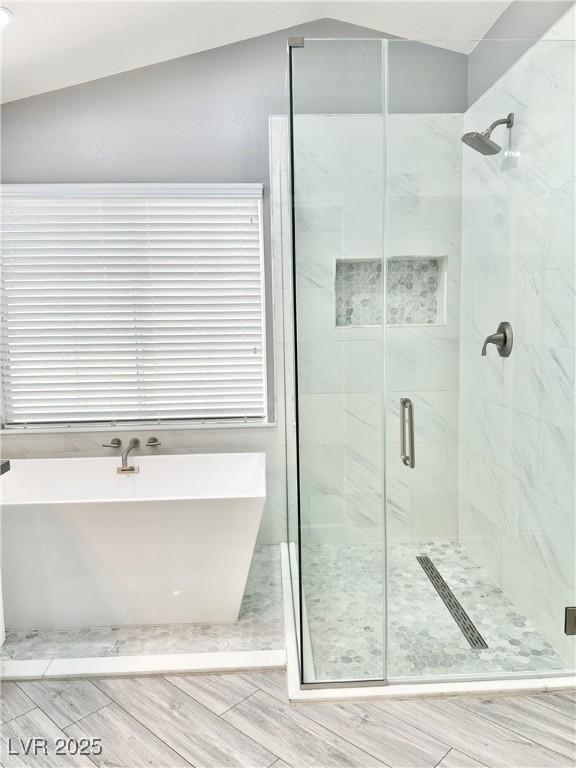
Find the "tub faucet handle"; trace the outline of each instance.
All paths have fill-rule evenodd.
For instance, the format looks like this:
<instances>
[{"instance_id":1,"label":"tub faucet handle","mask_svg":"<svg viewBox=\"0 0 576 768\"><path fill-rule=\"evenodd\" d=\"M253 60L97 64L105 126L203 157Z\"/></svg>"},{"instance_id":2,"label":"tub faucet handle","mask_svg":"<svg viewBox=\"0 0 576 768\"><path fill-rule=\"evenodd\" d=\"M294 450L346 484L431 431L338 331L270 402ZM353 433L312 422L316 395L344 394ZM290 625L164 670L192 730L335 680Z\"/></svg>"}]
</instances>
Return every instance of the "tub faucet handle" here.
<instances>
[{"instance_id":1,"label":"tub faucet handle","mask_svg":"<svg viewBox=\"0 0 576 768\"><path fill-rule=\"evenodd\" d=\"M152 436L148 438L146 445L146 447L158 447L161 445L161 441L157 438L153 436Z\"/></svg>"},{"instance_id":2,"label":"tub faucet handle","mask_svg":"<svg viewBox=\"0 0 576 768\"><path fill-rule=\"evenodd\" d=\"M115 437L111 439L110 443L106 444L103 444L102 447L113 448L119 448L122 446L122 442L120 438Z\"/></svg>"}]
</instances>

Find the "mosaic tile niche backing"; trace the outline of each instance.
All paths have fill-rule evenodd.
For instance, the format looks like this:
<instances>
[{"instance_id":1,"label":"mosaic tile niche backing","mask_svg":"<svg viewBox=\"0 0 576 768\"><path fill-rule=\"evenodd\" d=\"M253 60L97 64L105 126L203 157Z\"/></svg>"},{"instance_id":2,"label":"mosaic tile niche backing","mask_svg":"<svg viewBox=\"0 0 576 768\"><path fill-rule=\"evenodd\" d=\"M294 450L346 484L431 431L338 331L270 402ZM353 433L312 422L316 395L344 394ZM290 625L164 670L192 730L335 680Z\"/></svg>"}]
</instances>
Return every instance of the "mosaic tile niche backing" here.
<instances>
[{"instance_id":1,"label":"mosaic tile niche backing","mask_svg":"<svg viewBox=\"0 0 576 768\"><path fill-rule=\"evenodd\" d=\"M438 323L441 317L440 308L440 263L438 258L417 258L415 259L392 259L388 261L387 316L388 325L401 325L416 324L421 325Z\"/></svg>"},{"instance_id":2,"label":"mosaic tile niche backing","mask_svg":"<svg viewBox=\"0 0 576 768\"><path fill-rule=\"evenodd\" d=\"M438 323L441 317L440 277L441 271L440 259L435 258L396 258L388 261L387 268L388 287L387 304L387 324L392 325L422 325ZM335 290L336 326L376 326L381 324L382 269L380 260L337 260L336 265Z\"/></svg>"}]
</instances>

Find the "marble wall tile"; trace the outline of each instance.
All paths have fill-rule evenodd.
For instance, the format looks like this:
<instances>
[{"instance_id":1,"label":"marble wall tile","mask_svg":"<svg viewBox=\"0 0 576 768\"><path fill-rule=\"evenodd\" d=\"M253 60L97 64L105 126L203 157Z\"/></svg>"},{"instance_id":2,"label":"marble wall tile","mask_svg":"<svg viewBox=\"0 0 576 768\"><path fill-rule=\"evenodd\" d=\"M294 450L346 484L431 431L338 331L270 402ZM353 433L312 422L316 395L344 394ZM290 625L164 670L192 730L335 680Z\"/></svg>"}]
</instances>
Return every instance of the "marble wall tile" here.
<instances>
[{"instance_id":1,"label":"marble wall tile","mask_svg":"<svg viewBox=\"0 0 576 768\"><path fill-rule=\"evenodd\" d=\"M556 579L562 581L567 588L574 587L574 575L576 571L574 544L576 537L576 526L573 507L565 507L555 502L526 483L521 483L519 500L520 508L518 538L518 545Z\"/></svg>"},{"instance_id":2,"label":"marble wall tile","mask_svg":"<svg viewBox=\"0 0 576 768\"><path fill-rule=\"evenodd\" d=\"M463 499L483 510L495 529L515 535L518 531L518 521L520 510L520 489L521 481L493 460L465 445L461 445L459 458L460 476L460 492Z\"/></svg>"},{"instance_id":3,"label":"marble wall tile","mask_svg":"<svg viewBox=\"0 0 576 768\"><path fill-rule=\"evenodd\" d=\"M316 537L324 535L343 542L348 525L350 540L357 541L361 528L369 542L382 522L382 423L378 400L382 401L384 354L386 349L387 390L395 393L386 416L386 436L391 446L399 435L397 404L400 395L410 395L417 402L419 454L418 471L410 472L399 462L397 442L389 455L387 473L389 514L396 536L405 540L456 535L456 473L453 447L457 422L461 187L461 115L388 116L388 187L387 252L390 257L441 258L446 270L446 319L431 327L387 327L385 342L380 328L337 326L335 322L334 293L337 260L382 260L384 245L379 218L383 210L382 123L378 116L299 116L295 124L298 292L300 431L306 496L307 530ZM426 510L427 493L434 508Z\"/></svg>"},{"instance_id":4,"label":"marble wall tile","mask_svg":"<svg viewBox=\"0 0 576 768\"><path fill-rule=\"evenodd\" d=\"M316 232L297 229L295 237L297 272L298 290L309 288L329 293L332 289L334 280L334 265L337 258L342 258L345 253L345 245L342 232Z\"/></svg>"},{"instance_id":5,"label":"marble wall tile","mask_svg":"<svg viewBox=\"0 0 576 768\"><path fill-rule=\"evenodd\" d=\"M322 342L336 343L342 339L336 334L335 321L334 290L333 283L328 290L297 284L298 305L297 310L298 334L298 346L310 342ZM375 336L373 329L370 335Z\"/></svg>"},{"instance_id":6,"label":"marble wall tile","mask_svg":"<svg viewBox=\"0 0 576 768\"><path fill-rule=\"evenodd\" d=\"M386 493L387 538L391 543L410 542L412 539L411 527L412 523L412 500L410 488L407 485L400 477L386 477Z\"/></svg>"},{"instance_id":7,"label":"marble wall tile","mask_svg":"<svg viewBox=\"0 0 576 768\"><path fill-rule=\"evenodd\" d=\"M345 497L341 494L323 494L316 491L310 497L309 502L302 511L301 519L302 531L302 541L308 543L321 543L325 541L344 541L351 533L346 512Z\"/></svg>"},{"instance_id":8,"label":"marble wall tile","mask_svg":"<svg viewBox=\"0 0 576 768\"><path fill-rule=\"evenodd\" d=\"M445 338L421 338L415 335L413 339L409 339L405 341L389 340L387 345L388 357L387 384L390 389L396 391L426 391L449 390L455 392L458 387L458 339Z\"/></svg>"},{"instance_id":9,"label":"marble wall tile","mask_svg":"<svg viewBox=\"0 0 576 768\"><path fill-rule=\"evenodd\" d=\"M370 535L370 541L379 541L382 534L384 523L384 506L382 494L378 493L347 493L344 497L349 525L353 530L362 531L367 531ZM368 538L364 535L364 541Z\"/></svg>"},{"instance_id":10,"label":"marble wall tile","mask_svg":"<svg viewBox=\"0 0 576 768\"><path fill-rule=\"evenodd\" d=\"M428 541L442 541L455 540L458 536L458 530L457 517L454 513L457 503L457 494L455 490L449 490L445 488L441 490L432 490L426 487L412 492L411 540L424 542Z\"/></svg>"},{"instance_id":11,"label":"marble wall tile","mask_svg":"<svg viewBox=\"0 0 576 768\"><path fill-rule=\"evenodd\" d=\"M423 174L388 174L389 181L387 191L389 223L395 228L409 230L413 228L422 229L459 229L461 213L461 175L458 171L449 173Z\"/></svg>"},{"instance_id":12,"label":"marble wall tile","mask_svg":"<svg viewBox=\"0 0 576 768\"><path fill-rule=\"evenodd\" d=\"M472 559L484 567L496 584L500 585L503 590L513 602L517 605L513 594L507 591L503 579L504 544L508 539L507 534L495 527L492 520L478 507L459 492L458 508L459 512L458 523L459 539L470 555Z\"/></svg>"},{"instance_id":13,"label":"marble wall tile","mask_svg":"<svg viewBox=\"0 0 576 768\"><path fill-rule=\"evenodd\" d=\"M564 636L562 619L566 605L571 605L574 598L574 586L567 587L535 558L533 552L524 548L523 543L516 537L503 536L496 541L487 541L493 548L493 555L499 558L500 566L496 581L518 609L529 619L557 651L568 669L573 670L576 663L576 654L573 637Z\"/></svg>"},{"instance_id":14,"label":"marble wall tile","mask_svg":"<svg viewBox=\"0 0 576 768\"><path fill-rule=\"evenodd\" d=\"M515 209L505 209L492 214L487 218L476 218L472 216L468 225L464 227L462 235L463 239L462 247L466 254L466 261L465 265L467 281L485 280L487 276L494 278L500 278L509 276L515 268ZM469 213L469 205L464 205L464 214ZM466 200L471 199L467 188L466 195Z\"/></svg>"},{"instance_id":15,"label":"marble wall tile","mask_svg":"<svg viewBox=\"0 0 576 768\"><path fill-rule=\"evenodd\" d=\"M377 542L381 540L384 521L384 511L382 495L365 493L359 494L324 494L313 492L310 497L302 518L303 540L306 544L317 543L358 543ZM350 585L352 590L355 585Z\"/></svg>"},{"instance_id":16,"label":"marble wall tile","mask_svg":"<svg viewBox=\"0 0 576 768\"><path fill-rule=\"evenodd\" d=\"M345 445L358 443L382 445L382 426L381 421L382 399L380 393L347 393L343 394L303 394L299 399L300 439L310 444Z\"/></svg>"},{"instance_id":17,"label":"marble wall tile","mask_svg":"<svg viewBox=\"0 0 576 768\"><path fill-rule=\"evenodd\" d=\"M368 542L382 537L383 515L383 463L382 374L383 370L382 289L381 268L384 251L383 219L384 213L383 118L377 115L297 115L294 128L296 184L296 244L300 469L303 488L304 542ZM340 324L343 315L341 268L344 260L352 271L371 261L380 273L379 285L374 286L369 297L372 316L359 318L362 326Z\"/></svg>"},{"instance_id":18,"label":"marble wall tile","mask_svg":"<svg viewBox=\"0 0 576 768\"><path fill-rule=\"evenodd\" d=\"M382 471L383 456L383 450L373 443L366 444L354 443L344 447L344 468L343 483L344 493L357 495L365 493L383 495L384 475Z\"/></svg>"},{"instance_id":19,"label":"marble wall tile","mask_svg":"<svg viewBox=\"0 0 576 768\"><path fill-rule=\"evenodd\" d=\"M419 471L407 469L399 460L399 445L390 444L388 448L388 458L386 474L386 485L388 497L388 521L392 526L395 541L406 541L441 540L457 536L457 516L456 512L457 498L457 476L456 455L444 442L436 443L431 442L423 443L417 442L416 453L416 466Z\"/></svg>"},{"instance_id":20,"label":"marble wall tile","mask_svg":"<svg viewBox=\"0 0 576 768\"><path fill-rule=\"evenodd\" d=\"M459 492L459 537L513 601L529 617L567 662L575 660L562 633L562 605L558 600L576 598L576 570L573 556L575 475L574 442L576 369L574 364L575 284L574 130L576 46L572 43L540 42L533 46L500 80L469 109L464 118L465 130L479 129L510 110L516 112L514 129L494 135L504 148L500 154L486 158L466 148L463 157L462 295L465 308L461 317ZM516 337L511 358L501 359L492 348L486 358L479 357L479 344L500 320L510 320Z\"/></svg>"},{"instance_id":21,"label":"marble wall tile","mask_svg":"<svg viewBox=\"0 0 576 768\"><path fill-rule=\"evenodd\" d=\"M387 135L387 151L388 173L393 174L459 173L461 160L459 140L461 135L461 114L424 114L420 115L404 114L389 115L386 125Z\"/></svg>"},{"instance_id":22,"label":"marble wall tile","mask_svg":"<svg viewBox=\"0 0 576 768\"><path fill-rule=\"evenodd\" d=\"M312 169L305 175L295 175L295 208L297 229L329 231L349 231L380 232L383 228L383 179L375 175L362 175L314 174Z\"/></svg>"},{"instance_id":23,"label":"marble wall tile","mask_svg":"<svg viewBox=\"0 0 576 768\"><path fill-rule=\"evenodd\" d=\"M551 196L552 202L550 224L550 236L549 243L550 249L547 260L547 264L550 268L566 266L574 268L574 254L576 250L576 227L574 223L574 211L576 207L576 183L571 182L552 191Z\"/></svg>"},{"instance_id":24,"label":"marble wall tile","mask_svg":"<svg viewBox=\"0 0 576 768\"><path fill-rule=\"evenodd\" d=\"M543 494L570 509L574 509L576 489L574 478L574 467L576 463L575 451L576 441L575 431L544 422L542 426L542 449L540 470L536 476L534 486Z\"/></svg>"},{"instance_id":25,"label":"marble wall tile","mask_svg":"<svg viewBox=\"0 0 576 768\"><path fill-rule=\"evenodd\" d=\"M300 343L298 347L299 379L299 394L313 394L381 392L382 378L382 340L366 341L349 340L347 341Z\"/></svg>"},{"instance_id":26,"label":"marble wall tile","mask_svg":"<svg viewBox=\"0 0 576 768\"><path fill-rule=\"evenodd\" d=\"M525 337L531 344L563 349L574 349L575 335L574 321L575 291L575 273L574 266L536 272L525 276L524 285L525 292L522 321L525 323L524 328Z\"/></svg>"},{"instance_id":27,"label":"marble wall tile","mask_svg":"<svg viewBox=\"0 0 576 768\"><path fill-rule=\"evenodd\" d=\"M402 228L395 226L390 226L388 233L388 252L390 257L415 256L443 256L450 255L459 257L460 247L460 228L450 229L432 229ZM453 259L452 263L457 267L459 259Z\"/></svg>"},{"instance_id":28,"label":"marble wall tile","mask_svg":"<svg viewBox=\"0 0 576 768\"><path fill-rule=\"evenodd\" d=\"M388 194L388 221L387 244L389 257L439 257L444 264L446 281L445 316L439 313L439 325L420 327L388 326L386 334L386 373L387 411L386 415L388 518L388 536L395 541L420 541L427 538L439 540L457 534L456 464L450 454L457 433L458 373L458 354L460 327L460 280L462 157L462 115L389 115L387 123ZM413 471L403 466L399 459L399 398L407 395L414 401L417 453L416 467Z\"/></svg>"},{"instance_id":29,"label":"marble wall tile","mask_svg":"<svg viewBox=\"0 0 576 768\"><path fill-rule=\"evenodd\" d=\"M575 362L574 349L559 349L543 347L536 351L539 356L539 366L540 380L543 384L541 395L541 408L540 415L543 420L565 427L572 428L574 424L575 412Z\"/></svg>"},{"instance_id":30,"label":"marble wall tile","mask_svg":"<svg viewBox=\"0 0 576 768\"><path fill-rule=\"evenodd\" d=\"M295 170L297 176L314 174L372 176L382 178L384 155L383 139L384 133L384 118L380 115L325 115L301 114L294 117L294 127Z\"/></svg>"},{"instance_id":31,"label":"marble wall tile","mask_svg":"<svg viewBox=\"0 0 576 768\"><path fill-rule=\"evenodd\" d=\"M311 495L317 492L326 495L340 495L344 493L345 447L341 446L309 444L300 442L300 470L301 482L309 487Z\"/></svg>"},{"instance_id":32,"label":"marble wall tile","mask_svg":"<svg viewBox=\"0 0 576 768\"><path fill-rule=\"evenodd\" d=\"M418 445L425 442L442 443L457 443L458 407L458 400L453 391L449 390L429 391L410 390L409 394L414 404L415 414L415 435ZM387 392L387 416L388 420L386 435L387 444L396 444L400 442L400 399L406 395L405 390L397 390Z\"/></svg>"}]
</instances>

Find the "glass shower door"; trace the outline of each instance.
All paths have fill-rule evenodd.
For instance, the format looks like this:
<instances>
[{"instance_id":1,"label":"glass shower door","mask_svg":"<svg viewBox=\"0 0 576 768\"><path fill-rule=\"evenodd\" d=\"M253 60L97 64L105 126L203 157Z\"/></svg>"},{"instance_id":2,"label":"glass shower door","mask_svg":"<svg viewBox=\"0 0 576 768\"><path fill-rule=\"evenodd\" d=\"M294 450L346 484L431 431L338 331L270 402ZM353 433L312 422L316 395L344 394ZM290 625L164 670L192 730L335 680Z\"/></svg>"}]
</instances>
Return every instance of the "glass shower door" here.
<instances>
[{"instance_id":1,"label":"glass shower door","mask_svg":"<svg viewBox=\"0 0 576 768\"><path fill-rule=\"evenodd\" d=\"M291 73L294 230L294 307L297 373L296 378L299 520L299 583L301 606L301 669L303 683L381 679L384 675L385 592L383 415L384 183L383 50L380 40L304 40L291 47Z\"/></svg>"}]
</instances>

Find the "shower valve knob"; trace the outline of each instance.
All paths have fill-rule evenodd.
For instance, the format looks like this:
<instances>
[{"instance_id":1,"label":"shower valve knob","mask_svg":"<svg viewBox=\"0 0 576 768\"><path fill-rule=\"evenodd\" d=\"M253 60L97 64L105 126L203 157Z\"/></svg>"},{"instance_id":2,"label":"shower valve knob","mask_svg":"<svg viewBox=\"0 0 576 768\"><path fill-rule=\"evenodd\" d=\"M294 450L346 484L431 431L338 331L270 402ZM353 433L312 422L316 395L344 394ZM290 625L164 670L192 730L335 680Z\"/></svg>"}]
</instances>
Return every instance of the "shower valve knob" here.
<instances>
[{"instance_id":1,"label":"shower valve knob","mask_svg":"<svg viewBox=\"0 0 576 768\"><path fill-rule=\"evenodd\" d=\"M485 340L481 351L482 356L486 356L488 344L493 344L497 347L499 355L502 357L506 357L510 356L513 346L513 334L511 325L509 322L503 321L499 325L496 333L489 335Z\"/></svg>"}]
</instances>

